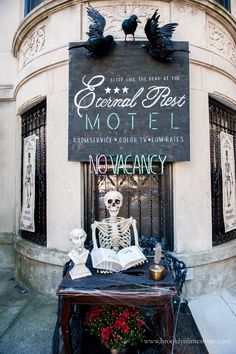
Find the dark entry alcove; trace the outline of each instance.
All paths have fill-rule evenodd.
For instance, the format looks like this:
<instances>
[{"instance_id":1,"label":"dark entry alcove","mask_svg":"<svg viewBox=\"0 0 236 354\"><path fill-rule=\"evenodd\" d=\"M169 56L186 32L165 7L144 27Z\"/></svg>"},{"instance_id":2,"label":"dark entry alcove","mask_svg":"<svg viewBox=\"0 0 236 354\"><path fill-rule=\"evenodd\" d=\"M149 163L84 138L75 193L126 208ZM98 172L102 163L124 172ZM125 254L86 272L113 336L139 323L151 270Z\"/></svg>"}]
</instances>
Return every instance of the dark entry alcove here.
<instances>
[{"instance_id":1,"label":"dark entry alcove","mask_svg":"<svg viewBox=\"0 0 236 354\"><path fill-rule=\"evenodd\" d=\"M34 213L35 227L35 232L31 232L19 229L19 234L24 238L32 242L43 246L47 246L47 200L46 177L46 133L47 119L46 110L47 112L46 100L43 101L31 108L29 110L22 114L21 119L22 126L21 127L22 147L21 158L22 163L21 178L21 187L23 184L23 157L24 148L23 150L24 138L34 134L37 136L35 171L35 209ZM23 202L23 193L21 196L21 202Z\"/></svg>"},{"instance_id":2,"label":"dark entry alcove","mask_svg":"<svg viewBox=\"0 0 236 354\"><path fill-rule=\"evenodd\" d=\"M109 168L106 174L95 175L90 173L88 164L84 164L85 196L85 201L84 205L85 209L85 229L88 235L88 240L91 240L91 224L96 220L101 220L109 216L106 211L103 199L106 192L110 190L119 190L123 195L123 204L119 216L127 217L131 216L136 219L139 237L143 236L154 237L161 241L166 248L171 251L173 250L173 223L172 188L172 163L165 164L164 174L160 175L142 175L138 174L132 175L116 175L112 174Z\"/></svg>"}]
</instances>

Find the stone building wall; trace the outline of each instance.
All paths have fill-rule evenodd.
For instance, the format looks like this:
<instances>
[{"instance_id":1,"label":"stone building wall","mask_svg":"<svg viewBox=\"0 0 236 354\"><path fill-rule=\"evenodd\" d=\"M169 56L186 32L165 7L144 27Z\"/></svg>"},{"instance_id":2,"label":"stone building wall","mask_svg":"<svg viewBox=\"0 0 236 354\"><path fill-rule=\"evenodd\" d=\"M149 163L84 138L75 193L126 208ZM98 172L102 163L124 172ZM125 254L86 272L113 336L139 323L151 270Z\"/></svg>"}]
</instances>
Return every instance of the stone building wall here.
<instances>
[{"instance_id":1,"label":"stone building wall","mask_svg":"<svg viewBox=\"0 0 236 354\"><path fill-rule=\"evenodd\" d=\"M87 39L88 22L85 8L89 2L76 0L46 0L23 18L23 1L15 2L11 10L7 1L1 1L2 10L0 15L10 11L15 15L8 30L8 22L3 20L6 32L5 42L0 43L0 52L5 54L0 73L0 87L4 92L0 98L0 118L3 122L0 133L5 138L0 143L6 153L0 159L1 166L8 166L1 174L0 197L0 213L3 220L0 231L3 245L7 233L10 238L19 231L20 203L20 115L45 97L47 101L47 248L40 247L14 236L14 243L18 275L31 286L39 288L42 270L47 267L47 292L53 292L55 287L55 273L60 278L62 266L66 259L70 244L68 235L70 230L83 224L83 175L80 163L67 161L68 100L68 43ZM235 34L236 24L235 20L236 8L232 3L232 16L213 0L163 0L161 1L132 1L128 4L124 1L90 1L90 4L100 11L107 19L106 33L112 34L116 40L123 40L124 36L121 30L121 20L136 12L142 22L137 29L136 40L145 40L144 27L146 19L158 8L161 15L162 24L169 22L179 23L172 39L188 41L190 46L190 127L191 161L173 163L174 237L175 252L196 272L208 270L213 275L215 263L223 269L227 263L233 272L235 265L236 243L233 241L224 246L221 253L212 248L209 131L208 95L211 94L236 108L235 84L236 70ZM194 279L188 282L189 296L193 295L192 288L198 284L198 294L208 291L205 281L201 283L200 276L193 275ZM222 286L221 282L213 280L209 290ZM231 250L229 258L225 259L224 254L227 248ZM206 253L209 258L209 263L205 262ZM11 161L10 165L6 165L6 160Z\"/></svg>"}]
</instances>

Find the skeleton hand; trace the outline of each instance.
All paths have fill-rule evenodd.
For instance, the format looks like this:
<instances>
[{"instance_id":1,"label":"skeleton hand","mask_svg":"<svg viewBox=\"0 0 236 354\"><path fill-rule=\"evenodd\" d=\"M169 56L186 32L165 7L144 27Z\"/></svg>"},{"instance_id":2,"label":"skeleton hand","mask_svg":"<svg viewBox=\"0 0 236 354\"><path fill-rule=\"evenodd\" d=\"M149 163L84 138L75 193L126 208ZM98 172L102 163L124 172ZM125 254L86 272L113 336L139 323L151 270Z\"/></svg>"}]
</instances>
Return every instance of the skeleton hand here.
<instances>
[{"instance_id":1,"label":"skeleton hand","mask_svg":"<svg viewBox=\"0 0 236 354\"><path fill-rule=\"evenodd\" d=\"M106 270L97 269L97 273L100 274L110 274L114 272L107 270Z\"/></svg>"},{"instance_id":2,"label":"skeleton hand","mask_svg":"<svg viewBox=\"0 0 236 354\"><path fill-rule=\"evenodd\" d=\"M143 261L142 261L135 265L135 267L140 266L146 262L146 260L145 260Z\"/></svg>"}]
</instances>

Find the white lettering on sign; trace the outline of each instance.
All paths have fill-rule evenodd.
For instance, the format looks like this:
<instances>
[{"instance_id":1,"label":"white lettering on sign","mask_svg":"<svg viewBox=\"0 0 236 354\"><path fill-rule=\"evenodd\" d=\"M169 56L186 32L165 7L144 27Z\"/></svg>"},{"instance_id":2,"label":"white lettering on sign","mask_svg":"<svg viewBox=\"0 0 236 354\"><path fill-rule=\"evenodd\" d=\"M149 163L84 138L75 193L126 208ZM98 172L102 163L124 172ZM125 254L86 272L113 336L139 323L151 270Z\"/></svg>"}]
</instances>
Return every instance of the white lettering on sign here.
<instances>
[{"instance_id":1,"label":"white lettering on sign","mask_svg":"<svg viewBox=\"0 0 236 354\"><path fill-rule=\"evenodd\" d=\"M142 102L142 106L145 108L150 108L159 103L160 107L169 106L174 107L176 106L181 107L185 104L186 100L186 96L184 95L180 97L174 96L173 98L171 95L171 89L167 86L153 86L148 88L148 92L145 99Z\"/></svg>"},{"instance_id":2,"label":"white lettering on sign","mask_svg":"<svg viewBox=\"0 0 236 354\"><path fill-rule=\"evenodd\" d=\"M140 87L131 97L125 97L113 98L110 96L107 98L101 97L97 97L96 93L96 89L103 84L105 80L105 76L101 75L97 75L86 81L86 74L82 79L82 83L84 87L75 94L74 99L74 103L77 108L78 117L82 117L82 111L87 109L93 105L97 108L104 108L106 107L111 108L113 107L128 108L126 107L133 108L137 105L137 99L143 96L145 90L144 87ZM143 108L150 108L158 104L161 107L182 107L186 102L186 95L184 94L181 96L172 96L170 86L152 86L147 89L148 90L145 96L141 101ZM123 88L123 93L128 92L128 87ZM116 93L120 92L118 88L116 88ZM108 94L110 89L106 88ZM132 113L133 115L136 113Z\"/></svg>"},{"instance_id":3,"label":"white lettering on sign","mask_svg":"<svg viewBox=\"0 0 236 354\"><path fill-rule=\"evenodd\" d=\"M150 155L146 156L142 155L132 155L118 155L114 156L110 155L106 156L107 155L97 155L95 156L89 155L89 170L91 174L105 174L108 169L108 161L109 159L112 168L113 174L121 174L133 175L137 173L140 174L151 174L158 175L164 173L164 164L166 160L167 156L163 155L164 156L158 155ZM154 161L159 163L159 166L154 165ZM133 160L133 164L127 164L132 160Z\"/></svg>"}]
</instances>

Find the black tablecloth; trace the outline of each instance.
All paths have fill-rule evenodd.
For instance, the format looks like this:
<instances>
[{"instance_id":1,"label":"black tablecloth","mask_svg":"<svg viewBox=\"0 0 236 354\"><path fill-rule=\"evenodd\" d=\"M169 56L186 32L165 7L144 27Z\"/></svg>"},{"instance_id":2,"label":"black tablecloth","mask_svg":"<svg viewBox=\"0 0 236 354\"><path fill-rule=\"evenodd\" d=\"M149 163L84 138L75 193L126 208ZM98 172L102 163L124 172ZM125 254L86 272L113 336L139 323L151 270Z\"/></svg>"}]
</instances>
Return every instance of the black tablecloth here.
<instances>
[{"instance_id":1,"label":"black tablecloth","mask_svg":"<svg viewBox=\"0 0 236 354\"><path fill-rule=\"evenodd\" d=\"M91 264L91 260L89 257L87 264L86 264L92 273L92 276L75 280L71 279L69 274L67 273L63 279L59 287L59 290L67 288L74 289L88 290L91 289L103 290L112 288L113 289L120 289L128 286L129 290L138 288L140 290L142 287L146 291L148 287L153 287L157 286L164 287L174 287L175 285L171 274L169 270L167 262L164 260L160 263L165 266L165 276L162 280L156 281L152 280L149 275L149 268L153 263L153 258L149 258L148 262L140 266L131 268L126 271L122 272L107 274L98 274L96 270L92 268Z\"/></svg>"}]
</instances>

